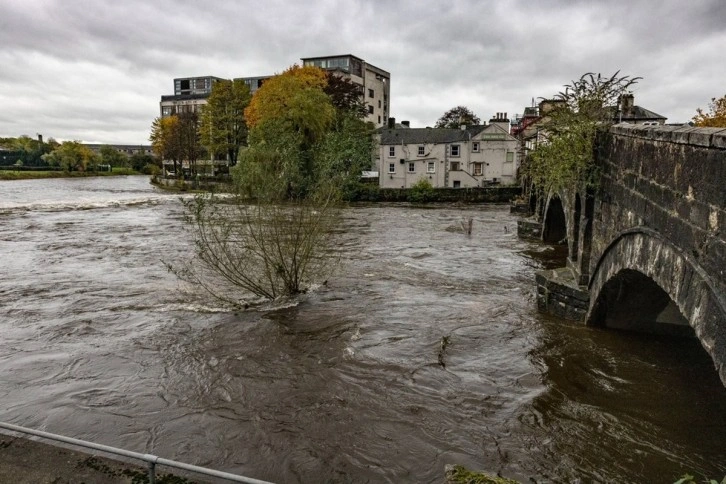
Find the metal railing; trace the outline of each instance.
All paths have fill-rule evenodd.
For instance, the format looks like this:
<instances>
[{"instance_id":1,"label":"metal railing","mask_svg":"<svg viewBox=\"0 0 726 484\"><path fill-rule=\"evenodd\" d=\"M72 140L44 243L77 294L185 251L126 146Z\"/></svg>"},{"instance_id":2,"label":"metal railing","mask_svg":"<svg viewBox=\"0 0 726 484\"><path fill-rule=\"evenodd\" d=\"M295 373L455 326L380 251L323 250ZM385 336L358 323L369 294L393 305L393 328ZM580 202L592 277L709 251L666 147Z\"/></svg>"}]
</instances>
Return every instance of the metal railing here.
<instances>
[{"instance_id":1,"label":"metal railing","mask_svg":"<svg viewBox=\"0 0 726 484\"><path fill-rule=\"evenodd\" d=\"M155 474L157 465L161 465L192 472L204 475L228 480L234 482L240 482L250 484L273 484L269 482L246 477L193 465L183 463L172 460L162 458L151 454L143 454L113 447L59 435L47 432L35 430L12 424L0 422L0 428L16 432L39 437L46 439L104 452L111 454L139 460L146 462L148 466L149 484L155 484Z\"/></svg>"}]
</instances>

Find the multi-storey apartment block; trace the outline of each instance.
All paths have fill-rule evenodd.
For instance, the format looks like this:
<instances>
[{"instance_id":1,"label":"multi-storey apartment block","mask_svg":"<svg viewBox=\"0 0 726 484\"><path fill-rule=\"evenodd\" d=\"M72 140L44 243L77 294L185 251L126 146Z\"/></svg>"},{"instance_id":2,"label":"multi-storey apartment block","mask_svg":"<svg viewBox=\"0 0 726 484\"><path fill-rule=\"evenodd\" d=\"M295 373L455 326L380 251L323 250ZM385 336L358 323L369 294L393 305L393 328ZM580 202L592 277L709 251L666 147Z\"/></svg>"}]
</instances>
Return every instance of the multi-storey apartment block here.
<instances>
[{"instance_id":1,"label":"multi-storey apartment block","mask_svg":"<svg viewBox=\"0 0 726 484\"><path fill-rule=\"evenodd\" d=\"M385 126L390 112L390 73L374 66L353 55L339 55L335 56L307 58L300 59L305 66L316 66L328 71L332 71L349 79L361 87L361 95L365 100L368 112L365 120L373 123L378 127ZM160 104L161 116L164 117L183 112L196 112L200 106L206 104L214 83L223 79L212 76L174 79L174 95L163 95ZM264 81L273 76L259 76L239 78L248 85L252 94L261 87Z\"/></svg>"},{"instance_id":2,"label":"multi-storey apartment block","mask_svg":"<svg viewBox=\"0 0 726 484\"><path fill-rule=\"evenodd\" d=\"M371 64L355 56L349 54L345 55L323 57L301 58L304 66L315 66L338 74L349 79L361 87L368 112L365 120L371 122L378 127L386 125L390 110L390 73Z\"/></svg>"},{"instance_id":3,"label":"multi-storey apartment block","mask_svg":"<svg viewBox=\"0 0 726 484\"><path fill-rule=\"evenodd\" d=\"M160 104L161 116L164 117L185 112L197 112L200 106L206 104L208 98L215 83L224 79L212 76L205 76L203 77L198 77L180 78L174 79L174 95L162 95Z\"/></svg>"}]
</instances>

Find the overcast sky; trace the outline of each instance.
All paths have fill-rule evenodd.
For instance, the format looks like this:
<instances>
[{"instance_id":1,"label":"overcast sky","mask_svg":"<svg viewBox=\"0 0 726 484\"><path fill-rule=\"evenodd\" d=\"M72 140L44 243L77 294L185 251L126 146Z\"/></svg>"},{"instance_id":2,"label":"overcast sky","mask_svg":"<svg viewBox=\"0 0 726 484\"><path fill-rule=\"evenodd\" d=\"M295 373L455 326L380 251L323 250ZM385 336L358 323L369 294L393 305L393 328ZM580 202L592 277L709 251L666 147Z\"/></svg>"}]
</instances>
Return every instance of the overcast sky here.
<instances>
[{"instance_id":1,"label":"overcast sky","mask_svg":"<svg viewBox=\"0 0 726 484\"><path fill-rule=\"evenodd\" d=\"M706 108L710 98L726 95L726 0L654 1L583 1L567 0L429 1L263 0L259 1L113 0L0 0L0 137L43 134L45 138L103 143L148 144L149 127L159 112L160 95L173 93L173 78L210 75L227 78L274 74L306 57L353 54L391 73L391 115L416 127L432 126L447 109L464 104L485 121L498 112L519 113L535 99L555 95L563 85L589 71L610 75L616 72L644 78L634 87L635 103L667 117L669 122L688 122L698 107Z\"/></svg>"}]
</instances>

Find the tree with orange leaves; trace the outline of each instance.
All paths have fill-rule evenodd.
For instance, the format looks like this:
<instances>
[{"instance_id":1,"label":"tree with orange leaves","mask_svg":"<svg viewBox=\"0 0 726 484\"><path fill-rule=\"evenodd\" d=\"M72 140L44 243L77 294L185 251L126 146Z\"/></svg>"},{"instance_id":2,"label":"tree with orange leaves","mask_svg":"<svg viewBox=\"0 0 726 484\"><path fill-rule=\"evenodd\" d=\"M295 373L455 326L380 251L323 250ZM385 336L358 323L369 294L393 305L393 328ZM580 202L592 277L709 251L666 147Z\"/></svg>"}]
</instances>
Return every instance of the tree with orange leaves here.
<instances>
[{"instance_id":1,"label":"tree with orange leaves","mask_svg":"<svg viewBox=\"0 0 726 484\"><path fill-rule=\"evenodd\" d=\"M700 127L726 127L726 95L718 99L712 98L709 104L710 112L706 113L700 108L697 109L697 115L693 117L694 125Z\"/></svg>"},{"instance_id":2,"label":"tree with orange leaves","mask_svg":"<svg viewBox=\"0 0 726 484\"><path fill-rule=\"evenodd\" d=\"M262 128L267 122L274 122L302 135L310 146L326 133L334 119L335 111L330 99L324 92L327 82L326 72L318 67L293 65L282 73L267 80L254 95L245 112L245 118L250 129Z\"/></svg>"}]
</instances>

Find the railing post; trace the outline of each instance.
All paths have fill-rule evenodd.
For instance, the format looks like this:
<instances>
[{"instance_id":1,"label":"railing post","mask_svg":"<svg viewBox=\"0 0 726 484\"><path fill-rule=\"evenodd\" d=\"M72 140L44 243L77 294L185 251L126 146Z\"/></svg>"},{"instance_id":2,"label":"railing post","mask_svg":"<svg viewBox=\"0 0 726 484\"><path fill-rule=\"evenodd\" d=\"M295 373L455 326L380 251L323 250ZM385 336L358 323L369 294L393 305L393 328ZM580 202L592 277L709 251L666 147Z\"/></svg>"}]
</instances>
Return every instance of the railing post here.
<instances>
[{"instance_id":1,"label":"railing post","mask_svg":"<svg viewBox=\"0 0 726 484\"><path fill-rule=\"evenodd\" d=\"M156 464L158 460L158 456L153 455L149 454L144 454L144 458L148 463L148 470L149 484L155 484L155 470Z\"/></svg>"}]
</instances>

